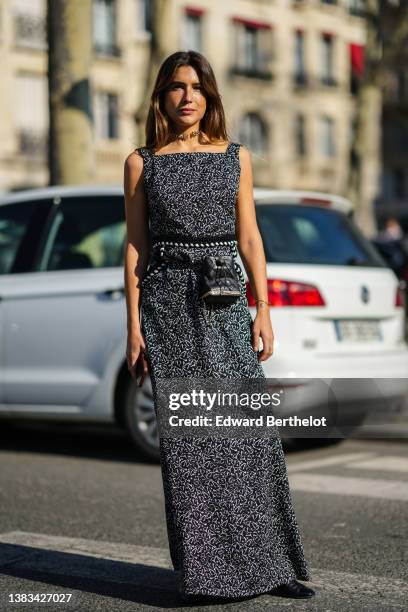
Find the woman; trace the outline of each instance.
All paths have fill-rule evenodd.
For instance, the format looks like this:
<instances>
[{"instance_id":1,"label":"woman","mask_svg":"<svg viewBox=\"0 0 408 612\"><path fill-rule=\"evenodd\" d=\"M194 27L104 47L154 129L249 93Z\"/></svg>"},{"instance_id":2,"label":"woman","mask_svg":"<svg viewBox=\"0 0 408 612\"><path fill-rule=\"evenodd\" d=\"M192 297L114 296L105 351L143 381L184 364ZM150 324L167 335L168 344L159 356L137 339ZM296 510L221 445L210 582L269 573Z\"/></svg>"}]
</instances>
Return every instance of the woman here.
<instances>
[{"instance_id":1,"label":"woman","mask_svg":"<svg viewBox=\"0 0 408 612\"><path fill-rule=\"evenodd\" d=\"M250 152L243 146L228 140L223 109L212 68L201 54L191 51L171 54L160 67L152 95L146 127L146 146L133 151L125 160L124 179L127 237L125 262L128 338L127 351L128 369L134 378L136 364L144 357L144 369L149 371L158 417L158 384L165 379L208 377L265 378L261 364L273 353L273 334L268 303L265 255L255 216ZM196 601L201 597L235 598L269 592L291 597L311 597L315 592L295 579L310 580L291 500L284 457L280 438L160 437L160 453L169 544L174 569L181 573L180 594L188 601ZM200 263L205 255L236 255L236 241L256 299L257 313L254 322L249 311L242 270L235 260L239 274L239 298L228 305L216 305L208 311L200 295ZM264 348L259 352L259 338Z\"/></svg>"}]
</instances>

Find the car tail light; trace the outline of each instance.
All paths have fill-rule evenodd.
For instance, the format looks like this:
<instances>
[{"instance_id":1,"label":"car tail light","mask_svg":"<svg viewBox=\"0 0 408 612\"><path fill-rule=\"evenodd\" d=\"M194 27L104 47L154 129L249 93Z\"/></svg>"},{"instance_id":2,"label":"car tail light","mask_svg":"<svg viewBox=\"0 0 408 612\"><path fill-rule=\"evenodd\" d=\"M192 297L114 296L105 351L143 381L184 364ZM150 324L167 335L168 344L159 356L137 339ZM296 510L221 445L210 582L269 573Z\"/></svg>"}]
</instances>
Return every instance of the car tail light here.
<instances>
[{"instance_id":1,"label":"car tail light","mask_svg":"<svg viewBox=\"0 0 408 612\"><path fill-rule=\"evenodd\" d=\"M395 300L395 307L402 307L402 309L405 305L405 297L404 293L405 283L400 283L397 287L396 291Z\"/></svg>"},{"instance_id":2,"label":"car tail light","mask_svg":"<svg viewBox=\"0 0 408 612\"><path fill-rule=\"evenodd\" d=\"M301 307L312 306L324 306L325 302L317 287L313 285L300 282L281 279L267 279L268 299L269 303L273 306L297 306ZM251 290L248 280L246 283L246 293L249 306L255 306L256 302Z\"/></svg>"}]
</instances>

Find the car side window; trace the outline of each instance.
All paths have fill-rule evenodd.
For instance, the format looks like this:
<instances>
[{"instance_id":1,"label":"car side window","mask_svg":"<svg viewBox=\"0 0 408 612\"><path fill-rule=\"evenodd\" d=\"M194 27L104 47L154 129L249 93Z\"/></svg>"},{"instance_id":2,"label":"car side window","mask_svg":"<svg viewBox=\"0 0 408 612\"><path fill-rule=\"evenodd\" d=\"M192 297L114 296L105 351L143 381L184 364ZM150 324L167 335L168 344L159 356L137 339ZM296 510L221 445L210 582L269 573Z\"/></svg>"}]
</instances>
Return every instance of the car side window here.
<instances>
[{"instance_id":1,"label":"car side window","mask_svg":"<svg viewBox=\"0 0 408 612\"><path fill-rule=\"evenodd\" d=\"M106 267L118 267L123 264L124 242L126 229L123 197L114 195L110 196L90 196L82 195L77 197L63 197L55 213L38 265L38 271L45 271L79 269L90 269Z\"/></svg>"},{"instance_id":2,"label":"car side window","mask_svg":"<svg viewBox=\"0 0 408 612\"><path fill-rule=\"evenodd\" d=\"M27 272L32 271L35 258L52 203L48 200L33 200L5 203L0 206L0 275Z\"/></svg>"}]
</instances>

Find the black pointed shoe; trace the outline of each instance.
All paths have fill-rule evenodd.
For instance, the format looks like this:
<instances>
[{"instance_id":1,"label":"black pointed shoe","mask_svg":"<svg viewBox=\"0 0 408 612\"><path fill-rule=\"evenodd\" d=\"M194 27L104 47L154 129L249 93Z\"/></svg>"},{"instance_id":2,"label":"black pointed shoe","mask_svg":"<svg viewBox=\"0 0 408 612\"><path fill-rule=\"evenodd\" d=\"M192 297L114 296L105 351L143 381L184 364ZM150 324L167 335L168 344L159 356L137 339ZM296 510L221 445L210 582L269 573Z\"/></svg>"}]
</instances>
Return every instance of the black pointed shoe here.
<instances>
[{"instance_id":1,"label":"black pointed shoe","mask_svg":"<svg viewBox=\"0 0 408 612\"><path fill-rule=\"evenodd\" d=\"M269 592L270 594L284 597L295 598L309 598L315 595L315 591L310 588L305 586L296 580L294 579L288 583L280 585Z\"/></svg>"}]
</instances>

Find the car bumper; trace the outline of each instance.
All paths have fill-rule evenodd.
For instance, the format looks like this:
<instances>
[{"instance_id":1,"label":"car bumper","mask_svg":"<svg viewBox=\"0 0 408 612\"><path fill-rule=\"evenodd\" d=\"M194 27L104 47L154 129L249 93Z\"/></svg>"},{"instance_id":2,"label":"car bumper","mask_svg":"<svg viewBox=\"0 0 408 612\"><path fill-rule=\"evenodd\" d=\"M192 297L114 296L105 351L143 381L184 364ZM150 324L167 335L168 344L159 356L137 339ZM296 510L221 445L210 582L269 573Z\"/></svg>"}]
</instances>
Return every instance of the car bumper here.
<instances>
[{"instance_id":1,"label":"car bumper","mask_svg":"<svg viewBox=\"0 0 408 612\"><path fill-rule=\"evenodd\" d=\"M408 395L408 350L403 350L367 356L348 355L347 358L329 355L306 359L284 359L271 357L268 361L263 363L264 370L271 392L281 389L282 402L275 412L276 416L337 416L343 422L361 422L367 416L374 414L383 415L385 423L388 416L399 411L406 402Z\"/></svg>"},{"instance_id":2,"label":"car bumper","mask_svg":"<svg viewBox=\"0 0 408 612\"><path fill-rule=\"evenodd\" d=\"M307 427L287 425L280 430L282 437L294 438L299 437L345 437L357 427L362 424L367 417L375 415L377 421L383 424L388 424L392 416L401 411L406 404L406 399L408 392L408 384L406 379L311 379L268 379L269 393L279 391L282 402L272 410L275 417L292 417L318 419L315 424L310 423ZM322 423L321 418L326 418Z\"/></svg>"},{"instance_id":3,"label":"car bumper","mask_svg":"<svg viewBox=\"0 0 408 612\"><path fill-rule=\"evenodd\" d=\"M373 378L408 379L408 348L405 344L399 349L370 353L365 352L343 354L327 353L308 353L304 351L299 351L295 354L274 355L262 364L266 377L287 378Z\"/></svg>"}]
</instances>

